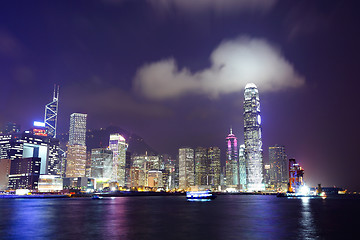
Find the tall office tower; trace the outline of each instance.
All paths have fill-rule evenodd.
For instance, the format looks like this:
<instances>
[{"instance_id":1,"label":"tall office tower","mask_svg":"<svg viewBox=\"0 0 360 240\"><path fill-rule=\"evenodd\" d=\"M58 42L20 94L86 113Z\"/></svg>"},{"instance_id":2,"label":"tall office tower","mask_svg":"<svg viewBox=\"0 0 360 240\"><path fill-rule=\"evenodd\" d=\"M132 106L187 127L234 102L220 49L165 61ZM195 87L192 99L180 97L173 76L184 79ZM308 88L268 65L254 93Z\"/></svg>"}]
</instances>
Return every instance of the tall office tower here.
<instances>
[{"instance_id":1,"label":"tall office tower","mask_svg":"<svg viewBox=\"0 0 360 240\"><path fill-rule=\"evenodd\" d=\"M48 103L45 107L45 112L44 121L48 136L55 138L56 138L57 118L58 112L59 92L59 86L54 85L54 89L53 98L52 102Z\"/></svg>"},{"instance_id":2,"label":"tall office tower","mask_svg":"<svg viewBox=\"0 0 360 240\"><path fill-rule=\"evenodd\" d=\"M148 172L147 165L147 155L135 155L133 156L132 157L132 164L130 169L131 187L146 186L147 182L147 170Z\"/></svg>"},{"instance_id":3,"label":"tall office tower","mask_svg":"<svg viewBox=\"0 0 360 240\"><path fill-rule=\"evenodd\" d=\"M209 180L209 185L211 185L213 189L217 190L220 185L221 166L220 163L220 148L218 147L211 147L209 148L208 149L208 159L210 167L209 172L209 176L210 182Z\"/></svg>"},{"instance_id":4,"label":"tall office tower","mask_svg":"<svg viewBox=\"0 0 360 240\"><path fill-rule=\"evenodd\" d=\"M245 146L243 143L239 148L239 177L240 189L245 190L246 188L246 168L245 151Z\"/></svg>"},{"instance_id":5,"label":"tall office tower","mask_svg":"<svg viewBox=\"0 0 360 240\"><path fill-rule=\"evenodd\" d=\"M113 155L113 172L111 181L116 182L117 182L119 186L125 186L125 181L126 155L126 151L128 147L128 145L126 142L125 138L121 135L117 133L115 134L111 134L110 136L109 147L111 151L112 149Z\"/></svg>"},{"instance_id":6,"label":"tall office tower","mask_svg":"<svg viewBox=\"0 0 360 240\"><path fill-rule=\"evenodd\" d=\"M227 149L226 156L226 185L238 185L239 183L239 170L238 153L238 149L237 140L236 136L232 133L232 128L230 128L230 132L228 136L226 138Z\"/></svg>"},{"instance_id":7,"label":"tall office tower","mask_svg":"<svg viewBox=\"0 0 360 240\"><path fill-rule=\"evenodd\" d=\"M69 145L80 145L85 146L86 144L86 128L87 114L78 113L74 113L70 115L70 121L69 140Z\"/></svg>"},{"instance_id":8,"label":"tall office tower","mask_svg":"<svg viewBox=\"0 0 360 240\"><path fill-rule=\"evenodd\" d=\"M180 148L179 151L179 188L182 189L187 190L191 188L191 186L194 186L194 150L191 148Z\"/></svg>"},{"instance_id":9,"label":"tall office tower","mask_svg":"<svg viewBox=\"0 0 360 240\"><path fill-rule=\"evenodd\" d=\"M256 85L252 83L248 83L245 88L244 97L244 129L245 151L247 179L247 191L260 191L265 190L265 186L263 180L263 165L262 146L261 125L260 106L260 102L259 93Z\"/></svg>"},{"instance_id":10,"label":"tall office tower","mask_svg":"<svg viewBox=\"0 0 360 240\"><path fill-rule=\"evenodd\" d=\"M195 150L195 185L208 185L208 171L210 166L209 166L208 162L207 149L203 147L197 147Z\"/></svg>"},{"instance_id":11,"label":"tall office tower","mask_svg":"<svg viewBox=\"0 0 360 240\"><path fill-rule=\"evenodd\" d=\"M283 146L276 145L273 147L269 147L269 152L270 174L270 184L273 185L275 189L283 188L281 189L286 190L287 186L289 173L288 171L288 167L287 156L285 152L285 147Z\"/></svg>"},{"instance_id":12,"label":"tall office tower","mask_svg":"<svg viewBox=\"0 0 360 240\"><path fill-rule=\"evenodd\" d=\"M113 154L111 150L103 148L95 148L97 149L92 149L91 154L91 177L96 178L98 182L99 181L106 182L110 180L112 176L113 162Z\"/></svg>"},{"instance_id":13,"label":"tall office tower","mask_svg":"<svg viewBox=\"0 0 360 240\"><path fill-rule=\"evenodd\" d=\"M70 114L69 144L67 146L67 152L66 173L66 177L85 177L86 171L86 142L85 144L86 136L86 122L87 114L77 113Z\"/></svg>"}]
</instances>

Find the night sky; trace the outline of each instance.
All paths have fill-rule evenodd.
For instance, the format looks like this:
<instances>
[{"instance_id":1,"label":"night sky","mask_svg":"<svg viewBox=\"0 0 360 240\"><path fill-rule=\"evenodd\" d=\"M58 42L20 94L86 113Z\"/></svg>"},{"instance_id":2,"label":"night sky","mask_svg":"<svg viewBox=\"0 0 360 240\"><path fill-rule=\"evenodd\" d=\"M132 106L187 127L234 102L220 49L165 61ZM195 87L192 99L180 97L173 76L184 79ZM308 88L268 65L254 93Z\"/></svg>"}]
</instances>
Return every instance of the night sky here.
<instances>
[{"instance_id":1,"label":"night sky","mask_svg":"<svg viewBox=\"0 0 360 240\"><path fill-rule=\"evenodd\" d=\"M54 83L60 85L58 132L68 132L70 114L74 112L88 113L88 128L93 129L115 125L142 136L148 144L162 153L176 154L180 146L219 146L223 149L230 126L243 144L243 91L247 82L254 82L260 91L265 162L268 162L268 147L276 144L285 145L288 156L296 159L305 168L305 180L309 185L338 186L360 191L359 127L360 27L359 1L304 0L300 1L254 0L110 0L96 1L77 1L2 1L0 10L0 124L10 121L20 123L23 130L30 128L34 120L43 120L44 105L51 101Z\"/></svg>"}]
</instances>

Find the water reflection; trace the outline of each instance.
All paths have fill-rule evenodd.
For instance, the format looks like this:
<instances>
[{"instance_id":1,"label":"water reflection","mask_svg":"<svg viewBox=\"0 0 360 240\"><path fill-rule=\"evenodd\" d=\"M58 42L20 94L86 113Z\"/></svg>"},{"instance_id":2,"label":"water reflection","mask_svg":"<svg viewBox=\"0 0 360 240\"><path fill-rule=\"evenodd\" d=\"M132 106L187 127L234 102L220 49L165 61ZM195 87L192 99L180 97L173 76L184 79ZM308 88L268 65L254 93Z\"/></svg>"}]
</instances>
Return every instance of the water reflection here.
<instances>
[{"instance_id":1,"label":"water reflection","mask_svg":"<svg viewBox=\"0 0 360 240\"><path fill-rule=\"evenodd\" d=\"M316 239L320 238L317 235L316 229L313 218L310 205L311 198L307 197L302 197L301 199L302 207L300 223L301 225L300 229L300 233L301 239Z\"/></svg>"}]
</instances>

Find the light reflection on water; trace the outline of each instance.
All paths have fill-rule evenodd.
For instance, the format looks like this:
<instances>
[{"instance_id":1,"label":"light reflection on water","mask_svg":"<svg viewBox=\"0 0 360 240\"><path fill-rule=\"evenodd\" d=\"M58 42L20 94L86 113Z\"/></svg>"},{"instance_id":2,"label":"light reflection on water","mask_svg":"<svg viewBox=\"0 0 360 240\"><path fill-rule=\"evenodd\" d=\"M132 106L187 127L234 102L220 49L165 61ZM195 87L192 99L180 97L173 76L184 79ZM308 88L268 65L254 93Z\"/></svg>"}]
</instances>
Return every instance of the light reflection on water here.
<instances>
[{"instance_id":1,"label":"light reflection on water","mask_svg":"<svg viewBox=\"0 0 360 240\"><path fill-rule=\"evenodd\" d=\"M359 201L347 202L333 200L311 199L295 199L277 198L273 196L219 196L215 201L201 202L188 202L185 197L126 197L100 200L80 199L0 199L0 239L154 239L287 239L321 239L342 236L343 232L350 233L356 229L352 224L356 224L356 219L350 219L360 213ZM341 220L350 217L349 222ZM351 211L351 215L345 215Z\"/></svg>"},{"instance_id":2,"label":"light reflection on water","mask_svg":"<svg viewBox=\"0 0 360 240\"><path fill-rule=\"evenodd\" d=\"M319 237L317 236L316 229L314 223L310 206L310 200L312 200L308 197L301 197L302 209L301 214L301 218L300 220L301 226L300 230L301 234L301 239L318 239Z\"/></svg>"}]
</instances>

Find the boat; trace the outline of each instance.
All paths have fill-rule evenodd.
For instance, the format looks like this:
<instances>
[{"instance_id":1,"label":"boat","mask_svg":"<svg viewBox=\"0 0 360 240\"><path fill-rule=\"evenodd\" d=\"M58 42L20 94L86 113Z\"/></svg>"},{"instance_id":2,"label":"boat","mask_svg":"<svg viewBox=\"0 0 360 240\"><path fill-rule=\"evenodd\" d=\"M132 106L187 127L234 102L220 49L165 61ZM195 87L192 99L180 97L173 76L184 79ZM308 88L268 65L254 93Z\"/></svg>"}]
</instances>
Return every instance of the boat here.
<instances>
[{"instance_id":1,"label":"boat","mask_svg":"<svg viewBox=\"0 0 360 240\"><path fill-rule=\"evenodd\" d=\"M98 195L93 195L92 198L94 200L98 200L103 199L103 197Z\"/></svg>"},{"instance_id":2,"label":"boat","mask_svg":"<svg viewBox=\"0 0 360 240\"><path fill-rule=\"evenodd\" d=\"M190 191L186 192L186 197L188 201L210 201L216 198L217 196L212 193L211 191L207 190L205 191Z\"/></svg>"}]
</instances>

